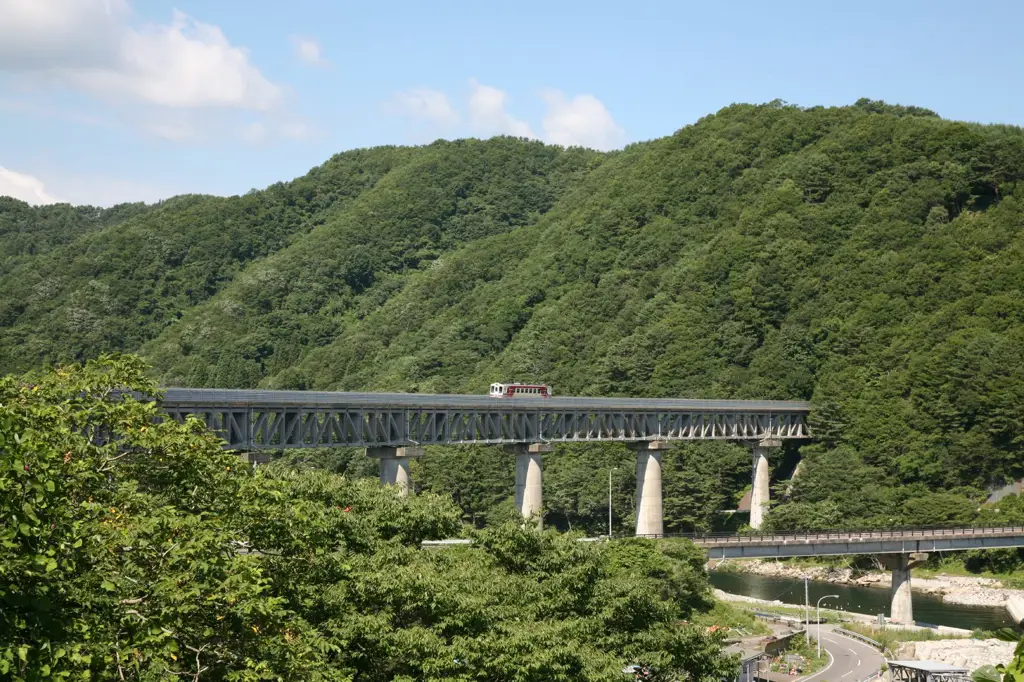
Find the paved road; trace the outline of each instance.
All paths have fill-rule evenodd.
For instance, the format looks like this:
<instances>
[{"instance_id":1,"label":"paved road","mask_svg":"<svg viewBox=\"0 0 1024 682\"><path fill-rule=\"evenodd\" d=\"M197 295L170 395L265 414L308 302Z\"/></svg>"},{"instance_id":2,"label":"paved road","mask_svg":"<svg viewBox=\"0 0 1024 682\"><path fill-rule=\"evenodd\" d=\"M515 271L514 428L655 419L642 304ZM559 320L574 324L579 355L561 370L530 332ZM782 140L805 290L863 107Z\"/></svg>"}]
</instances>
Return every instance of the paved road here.
<instances>
[{"instance_id":1,"label":"paved road","mask_svg":"<svg viewBox=\"0 0 1024 682\"><path fill-rule=\"evenodd\" d=\"M872 674L878 672L885 659L877 650L868 645L833 632L834 625L822 624L821 629L822 646L831 656L831 665L819 672L803 679L799 682L858 682ZM812 640L817 636L817 625L811 624Z\"/></svg>"}]
</instances>

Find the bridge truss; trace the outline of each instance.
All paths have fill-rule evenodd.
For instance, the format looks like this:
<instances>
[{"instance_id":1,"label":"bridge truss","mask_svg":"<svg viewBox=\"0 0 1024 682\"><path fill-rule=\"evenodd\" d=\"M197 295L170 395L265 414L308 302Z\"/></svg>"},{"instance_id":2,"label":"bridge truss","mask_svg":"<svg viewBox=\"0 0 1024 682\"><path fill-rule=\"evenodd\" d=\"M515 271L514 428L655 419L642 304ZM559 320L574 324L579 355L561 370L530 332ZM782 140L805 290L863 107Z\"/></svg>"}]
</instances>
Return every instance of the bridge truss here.
<instances>
[{"instance_id":1,"label":"bridge truss","mask_svg":"<svg viewBox=\"0 0 1024 682\"><path fill-rule=\"evenodd\" d=\"M179 422L194 414L225 440L229 448L241 450L340 447L399 447L411 445L532 443L609 441L632 442L644 441L804 439L810 437L806 424L807 403L776 401L706 401L578 398L491 398L484 396L435 396L416 394L321 393L290 391L234 391L207 389L167 389L161 402L162 409Z\"/></svg>"}]
</instances>

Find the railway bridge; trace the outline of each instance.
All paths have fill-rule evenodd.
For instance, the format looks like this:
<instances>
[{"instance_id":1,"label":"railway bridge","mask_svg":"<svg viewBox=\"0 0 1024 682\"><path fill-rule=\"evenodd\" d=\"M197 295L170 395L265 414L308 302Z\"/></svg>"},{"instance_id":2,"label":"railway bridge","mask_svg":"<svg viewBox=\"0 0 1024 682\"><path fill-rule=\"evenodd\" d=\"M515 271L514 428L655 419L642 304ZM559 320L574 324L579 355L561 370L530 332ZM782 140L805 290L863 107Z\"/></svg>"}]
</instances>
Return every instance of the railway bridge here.
<instances>
[{"instance_id":1,"label":"railway bridge","mask_svg":"<svg viewBox=\"0 0 1024 682\"><path fill-rule=\"evenodd\" d=\"M424 445L491 444L500 446L516 456L516 503L524 518L539 521L542 508L542 456L560 442L620 442L636 453L636 534L660 537L663 533L661 453L679 441L726 440L748 443L753 455L751 525L759 528L769 501L768 448L781 446L783 440L810 438L806 422L809 404L795 401L650 399L575 397L533 397L496 398L485 395L456 395L166 388L160 401L162 409L177 421L194 414L225 440L227 448L248 452L264 449L363 447L369 456L381 459L380 480L407 493L410 486L409 461L422 455Z\"/></svg>"}]
</instances>

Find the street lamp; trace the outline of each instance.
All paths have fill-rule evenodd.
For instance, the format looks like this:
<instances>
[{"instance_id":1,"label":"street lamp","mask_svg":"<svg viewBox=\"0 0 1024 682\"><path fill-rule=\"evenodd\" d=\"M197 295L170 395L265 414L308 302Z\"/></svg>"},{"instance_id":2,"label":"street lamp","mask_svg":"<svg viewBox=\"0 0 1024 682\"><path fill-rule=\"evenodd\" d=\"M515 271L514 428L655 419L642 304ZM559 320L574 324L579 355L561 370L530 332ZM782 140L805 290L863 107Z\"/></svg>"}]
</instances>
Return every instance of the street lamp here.
<instances>
[{"instance_id":1,"label":"street lamp","mask_svg":"<svg viewBox=\"0 0 1024 682\"><path fill-rule=\"evenodd\" d=\"M817 622L817 655L820 659L821 645L821 635L820 628L821 624L820 611L820 604L824 599L833 598L839 598L839 595L826 595L819 599L816 606Z\"/></svg>"},{"instance_id":2,"label":"street lamp","mask_svg":"<svg viewBox=\"0 0 1024 682\"><path fill-rule=\"evenodd\" d=\"M611 538L612 534L612 472L618 469L617 467L613 467L609 470L608 497L608 537Z\"/></svg>"}]
</instances>

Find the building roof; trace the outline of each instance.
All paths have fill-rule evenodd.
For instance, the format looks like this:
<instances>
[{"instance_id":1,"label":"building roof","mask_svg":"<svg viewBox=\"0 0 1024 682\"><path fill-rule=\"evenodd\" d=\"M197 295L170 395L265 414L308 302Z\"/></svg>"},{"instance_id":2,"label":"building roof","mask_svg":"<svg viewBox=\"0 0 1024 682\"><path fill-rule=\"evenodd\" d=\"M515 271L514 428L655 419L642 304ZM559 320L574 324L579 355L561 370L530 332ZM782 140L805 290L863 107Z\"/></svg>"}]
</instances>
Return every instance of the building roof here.
<instances>
[{"instance_id":1,"label":"building roof","mask_svg":"<svg viewBox=\"0 0 1024 682\"><path fill-rule=\"evenodd\" d=\"M756 658L765 655L763 650L749 645L745 646L742 644L734 644L724 648L723 652L728 655L738 654L742 663Z\"/></svg>"},{"instance_id":2,"label":"building roof","mask_svg":"<svg viewBox=\"0 0 1024 682\"><path fill-rule=\"evenodd\" d=\"M969 668L954 666L942 662L925 660L908 660L906 661L887 661L888 666L900 666L918 670L929 673L969 673Z\"/></svg>"}]
</instances>

